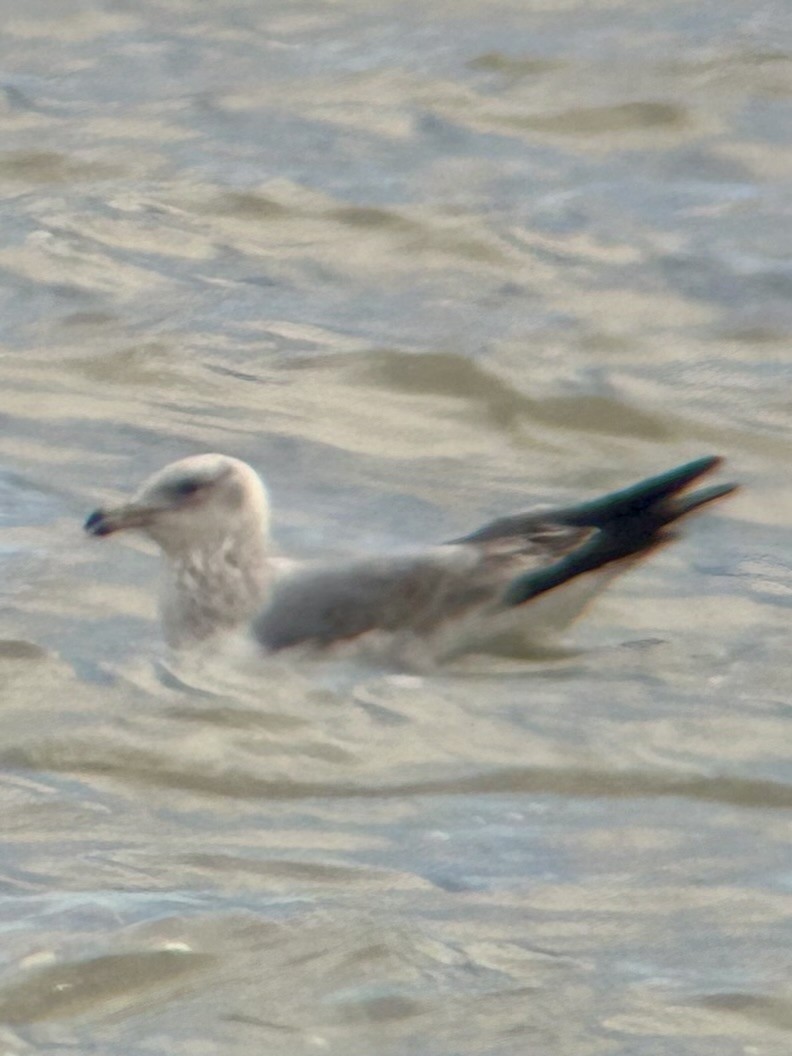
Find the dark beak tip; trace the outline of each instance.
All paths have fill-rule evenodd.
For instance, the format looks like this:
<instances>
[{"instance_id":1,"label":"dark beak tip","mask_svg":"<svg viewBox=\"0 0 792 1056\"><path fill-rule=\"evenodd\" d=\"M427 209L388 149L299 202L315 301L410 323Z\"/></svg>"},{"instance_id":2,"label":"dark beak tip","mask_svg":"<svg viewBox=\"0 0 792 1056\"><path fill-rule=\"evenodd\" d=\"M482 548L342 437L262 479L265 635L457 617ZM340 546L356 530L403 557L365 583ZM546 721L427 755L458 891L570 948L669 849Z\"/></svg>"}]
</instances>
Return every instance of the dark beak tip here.
<instances>
[{"instance_id":1,"label":"dark beak tip","mask_svg":"<svg viewBox=\"0 0 792 1056\"><path fill-rule=\"evenodd\" d=\"M105 519L105 515L103 511L98 509L91 513L86 520L83 526L85 531L91 535L100 537L111 533L114 529Z\"/></svg>"}]
</instances>

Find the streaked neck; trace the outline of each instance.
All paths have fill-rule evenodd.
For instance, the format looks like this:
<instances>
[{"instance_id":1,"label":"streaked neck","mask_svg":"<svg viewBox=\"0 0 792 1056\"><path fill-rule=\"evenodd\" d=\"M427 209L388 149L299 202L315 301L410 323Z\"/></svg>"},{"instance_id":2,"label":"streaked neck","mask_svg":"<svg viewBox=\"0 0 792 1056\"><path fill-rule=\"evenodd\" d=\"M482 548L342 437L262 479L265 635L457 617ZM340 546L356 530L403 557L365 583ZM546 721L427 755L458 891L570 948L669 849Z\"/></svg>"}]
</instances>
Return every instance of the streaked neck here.
<instances>
[{"instance_id":1,"label":"streaked neck","mask_svg":"<svg viewBox=\"0 0 792 1056\"><path fill-rule=\"evenodd\" d=\"M272 578L266 538L257 534L236 533L228 536L216 545L184 550L165 558L166 565L161 600L161 616L166 640L171 647L180 648L201 642L217 634L231 631L248 623L264 602Z\"/></svg>"}]
</instances>

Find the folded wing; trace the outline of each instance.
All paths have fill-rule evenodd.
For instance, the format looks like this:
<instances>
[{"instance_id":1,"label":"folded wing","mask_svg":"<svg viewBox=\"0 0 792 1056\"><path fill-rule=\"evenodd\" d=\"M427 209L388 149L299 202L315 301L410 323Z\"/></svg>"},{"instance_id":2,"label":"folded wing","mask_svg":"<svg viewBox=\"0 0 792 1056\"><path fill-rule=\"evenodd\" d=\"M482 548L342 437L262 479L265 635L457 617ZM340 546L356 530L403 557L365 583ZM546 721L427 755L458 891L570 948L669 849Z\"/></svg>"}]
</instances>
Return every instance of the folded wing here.
<instances>
[{"instance_id":1,"label":"folded wing","mask_svg":"<svg viewBox=\"0 0 792 1056\"><path fill-rule=\"evenodd\" d=\"M721 463L717 458L704 458L592 502L555 510L531 512L497 520L471 534L420 554L356 560L339 565L309 567L280 579L266 608L254 619L254 636L271 652L302 644L324 647L374 631L430 636L437 630L472 614L493 618L581 575L646 554L674 536L667 526L686 514L733 491L734 485L722 485L683 495L683 489Z\"/></svg>"}]
</instances>

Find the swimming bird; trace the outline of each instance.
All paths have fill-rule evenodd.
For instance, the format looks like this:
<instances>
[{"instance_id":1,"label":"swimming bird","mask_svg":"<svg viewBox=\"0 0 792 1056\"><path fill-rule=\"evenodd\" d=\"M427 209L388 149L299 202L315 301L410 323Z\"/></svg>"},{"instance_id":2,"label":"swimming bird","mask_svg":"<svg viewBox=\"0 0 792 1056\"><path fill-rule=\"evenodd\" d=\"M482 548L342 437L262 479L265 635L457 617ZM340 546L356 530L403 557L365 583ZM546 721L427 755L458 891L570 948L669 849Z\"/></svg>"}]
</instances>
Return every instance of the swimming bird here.
<instances>
[{"instance_id":1,"label":"swimming bird","mask_svg":"<svg viewBox=\"0 0 792 1056\"><path fill-rule=\"evenodd\" d=\"M202 454L176 461L147 479L127 504L94 511L85 522L86 531L96 537L134 528L158 544L164 557L160 609L165 638L172 647L204 646L222 635L242 633L263 655L300 647L318 653L349 644L373 644L395 655L417 645L424 656L439 660L470 651L521 655L575 618L591 597L620 572L675 537L675 521L736 490L732 483L686 491L689 485L722 464L719 457L704 457L601 498L555 509L539 509L498 519L463 537L416 552L354 557L340 562L290 562L276 556L270 540L269 503L264 484L249 464L223 454Z\"/></svg>"}]
</instances>

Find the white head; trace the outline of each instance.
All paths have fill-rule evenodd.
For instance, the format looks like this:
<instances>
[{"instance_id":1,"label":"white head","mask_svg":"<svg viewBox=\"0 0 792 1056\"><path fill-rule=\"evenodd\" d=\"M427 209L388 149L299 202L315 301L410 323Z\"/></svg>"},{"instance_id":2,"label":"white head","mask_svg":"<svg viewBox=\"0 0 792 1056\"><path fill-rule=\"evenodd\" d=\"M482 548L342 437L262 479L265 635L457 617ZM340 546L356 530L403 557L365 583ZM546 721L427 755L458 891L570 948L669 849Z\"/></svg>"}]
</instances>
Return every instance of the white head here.
<instances>
[{"instance_id":1,"label":"white head","mask_svg":"<svg viewBox=\"0 0 792 1056\"><path fill-rule=\"evenodd\" d=\"M157 543L165 555L165 572L160 585L160 608L166 640L175 647L191 646L219 632L225 632L246 624L263 604L271 578L268 549L269 506L265 489L255 471L242 461L216 453L189 457L169 465L147 480L128 503L112 508L96 510L85 522L85 530L97 537L128 529L138 530Z\"/></svg>"},{"instance_id":2,"label":"white head","mask_svg":"<svg viewBox=\"0 0 792 1056\"><path fill-rule=\"evenodd\" d=\"M262 539L267 536L269 525L269 504L263 484L252 468L242 461L219 454L206 454L188 457L170 464L146 480L130 501L117 507L96 510L86 519L85 528L91 535L104 536L121 530L134 529L140 531L156 542L169 557L177 559L191 551L213 551L225 545L235 536L252 534Z\"/></svg>"}]
</instances>

